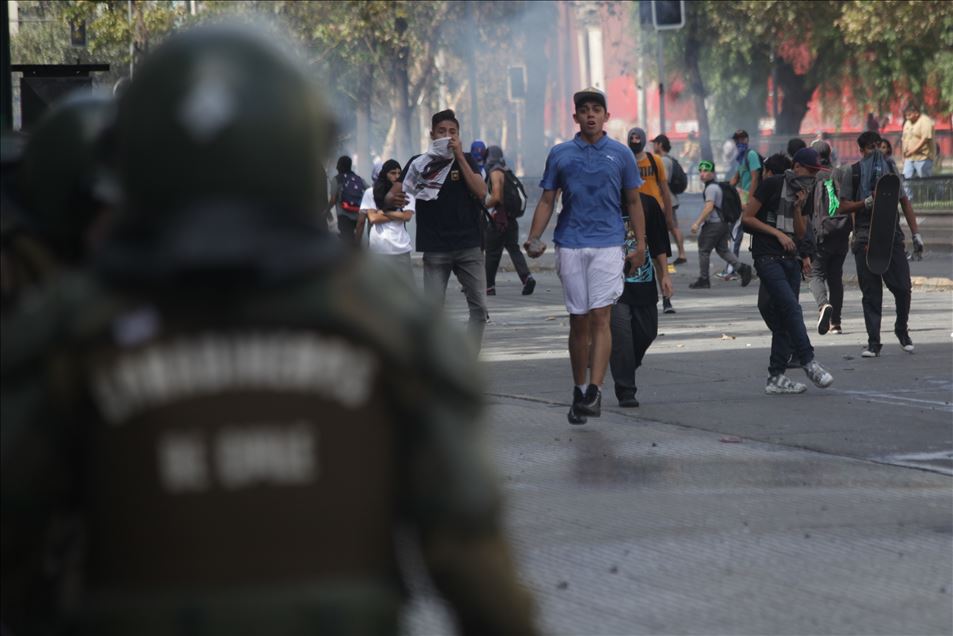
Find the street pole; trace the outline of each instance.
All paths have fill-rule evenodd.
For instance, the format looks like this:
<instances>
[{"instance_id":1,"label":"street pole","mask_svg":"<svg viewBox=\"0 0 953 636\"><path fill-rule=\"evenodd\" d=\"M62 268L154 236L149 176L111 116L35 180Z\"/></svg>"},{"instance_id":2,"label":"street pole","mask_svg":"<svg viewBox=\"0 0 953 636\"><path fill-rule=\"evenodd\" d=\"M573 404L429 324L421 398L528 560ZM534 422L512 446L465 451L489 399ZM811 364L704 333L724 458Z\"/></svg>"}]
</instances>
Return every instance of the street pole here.
<instances>
[{"instance_id":1,"label":"street pole","mask_svg":"<svg viewBox=\"0 0 953 636\"><path fill-rule=\"evenodd\" d=\"M1 33L2 37L2 45L0 51L2 71L0 70L2 85L2 118L0 125L4 131L13 129L13 102L11 70L10 30L9 3L5 0L0 0L2 4L2 18L3 24Z\"/></svg>"},{"instance_id":2,"label":"street pole","mask_svg":"<svg viewBox=\"0 0 953 636\"><path fill-rule=\"evenodd\" d=\"M639 29L639 40L638 63L637 76L639 107L639 123L643 128L647 128L647 93L645 85L645 56L646 52L645 41L646 30L640 20Z\"/></svg>"},{"instance_id":3,"label":"street pole","mask_svg":"<svg viewBox=\"0 0 953 636\"><path fill-rule=\"evenodd\" d=\"M659 109L659 129L656 134L665 134L665 105L664 82L663 49L663 31L657 29L656 33L657 39L657 61L659 78L658 79Z\"/></svg>"},{"instance_id":4,"label":"street pole","mask_svg":"<svg viewBox=\"0 0 953 636\"><path fill-rule=\"evenodd\" d=\"M130 34L129 45L129 53L130 57L129 66L129 79L132 80L134 71L135 57L133 13L132 0L127 0L127 16Z\"/></svg>"}]
</instances>

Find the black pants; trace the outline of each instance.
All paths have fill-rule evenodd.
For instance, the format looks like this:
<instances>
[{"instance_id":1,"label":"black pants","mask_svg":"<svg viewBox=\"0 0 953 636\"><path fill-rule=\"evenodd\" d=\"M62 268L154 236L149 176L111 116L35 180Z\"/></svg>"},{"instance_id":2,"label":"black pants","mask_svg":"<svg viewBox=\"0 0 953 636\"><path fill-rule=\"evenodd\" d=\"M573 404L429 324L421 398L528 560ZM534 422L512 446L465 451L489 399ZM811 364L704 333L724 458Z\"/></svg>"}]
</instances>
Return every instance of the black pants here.
<instances>
[{"instance_id":1,"label":"black pants","mask_svg":"<svg viewBox=\"0 0 953 636\"><path fill-rule=\"evenodd\" d=\"M620 302L612 306L610 322L612 345L610 360L610 369L614 381L616 397L621 397L624 392L634 393L637 389L635 381L636 371L641 365L645 353L657 336L658 330L658 312L656 304L646 305L632 305Z\"/></svg>"},{"instance_id":2,"label":"black pants","mask_svg":"<svg viewBox=\"0 0 953 636\"><path fill-rule=\"evenodd\" d=\"M508 252L521 281L525 283L526 279L531 275L525 258L518 243L519 235L519 229L518 222L514 219L508 219L506 228L501 232L494 222L487 223L486 234L486 283L488 288L495 287L495 278L504 248Z\"/></svg>"},{"instance_id":3,"label":"black pants","mask_svg":"<svg viewBox=\"0 0 953 636\"><path fill-rule=\"evenodd\" d=\"M869 344L879 346L882 317L883 285L885 284L895 299L896 311L895 334L907 333L911 299L912 287L909 266L906 257L902 238L897 237L893 243L890 267L881 276L870 271L866 262L866 244L855 245L853 249L857 270L858 280L862 295L862 305Z\"/></svg>"},{"instance_id":4,"label":"black pants","mask_svg":"<svg viewBox=\"0 0 953 636\"><path fill-rule=\"evenodd\" d=\"M361 237L356 236L355 233L357 222L341 214L337 216L339 233L342 240L346 243L353 245L360 245Z\"/></svg>"}]
</instances>

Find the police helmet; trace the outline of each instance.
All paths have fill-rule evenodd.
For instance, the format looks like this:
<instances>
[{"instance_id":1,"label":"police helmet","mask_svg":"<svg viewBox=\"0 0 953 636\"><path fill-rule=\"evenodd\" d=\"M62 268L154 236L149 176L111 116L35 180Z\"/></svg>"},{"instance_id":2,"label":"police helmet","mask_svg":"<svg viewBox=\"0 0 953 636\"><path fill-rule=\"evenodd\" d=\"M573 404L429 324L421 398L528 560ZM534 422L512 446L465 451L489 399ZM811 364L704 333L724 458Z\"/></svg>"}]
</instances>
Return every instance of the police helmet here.
<instances>
[{"instance_id":1,"label":"police helmet","mask_svg":"<svg viewBox=\"0 0 953 636\"><path fill-rule=\"evenodd\" d=\"M301 63L257 31L238 25L201 26L171 37L146 60L120 98L117 116L115 166L122 198L114 231L104 250L103 267L117 274L152 277L183 277L191 271L225 278L233 274L274 277L315 266L329 249L323 242L322 212L326 204L326 184L320 177L333 129L322 101Z\"/></svg>"},{"instance_id":2,"label":"police helmet","mask_svg":"<svg viewBox=\"0 0 953 636\"><path fill-rule=\"evenodd\" d=\"M16 188L22 207L23 225L42 240L60 258L70 261L80 260L86 253L87 233L91 225L108 205L100 186L103 180L102 145L114 116L114 103L107 95L76 93L53 106L42 118L28 138L17 173Z\"/></svg>"}]
</instances>

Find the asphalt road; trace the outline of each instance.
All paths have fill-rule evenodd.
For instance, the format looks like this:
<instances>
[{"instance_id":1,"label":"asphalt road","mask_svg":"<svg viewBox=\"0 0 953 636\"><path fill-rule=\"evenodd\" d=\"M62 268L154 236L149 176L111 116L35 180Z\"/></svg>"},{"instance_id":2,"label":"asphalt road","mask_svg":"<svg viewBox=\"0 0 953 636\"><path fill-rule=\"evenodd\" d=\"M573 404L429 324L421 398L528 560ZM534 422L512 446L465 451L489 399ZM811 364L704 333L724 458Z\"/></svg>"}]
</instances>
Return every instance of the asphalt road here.
<instances>
[{"instance_id":1,"label":"asphalt road","mask_svg":"<svg viewBox=\"0 0 953 636\"><path fill-rule=\"evenodd\" d=\"M892 334L892 297L886 293L884 352L878 360L859 357L866 339L858 289L848 282L842 336L819 336L813 331L815 312L808 290L802 291L802 302L818 360L834 374L834 386L791 397L764 395L770 337L756 310L757 279L747 288L713 279L712 290L689 290L686 285L697 276L694 243L689 243L689 263L675 274L675 315L660 315L660 333L638 374L640 409L618 409L609 388L602 417L574 427L566 422L571 386L567 346L568 323L556 274L542 266L536 294L525 298L512 271L499 274L482 356L487 383L489 444L507 495L506 521L526 583L536 596L545 632L563 634L953 634L953 312L953 256L932 253L912 267L915 278L911 323L915 354L903 353ZM419 595L406 620L409 633L448 633L448 616L419 573L410 582ZM464 324L467 306L452 279L446 308L451 319Z\"/></svg>"}]
</instances>

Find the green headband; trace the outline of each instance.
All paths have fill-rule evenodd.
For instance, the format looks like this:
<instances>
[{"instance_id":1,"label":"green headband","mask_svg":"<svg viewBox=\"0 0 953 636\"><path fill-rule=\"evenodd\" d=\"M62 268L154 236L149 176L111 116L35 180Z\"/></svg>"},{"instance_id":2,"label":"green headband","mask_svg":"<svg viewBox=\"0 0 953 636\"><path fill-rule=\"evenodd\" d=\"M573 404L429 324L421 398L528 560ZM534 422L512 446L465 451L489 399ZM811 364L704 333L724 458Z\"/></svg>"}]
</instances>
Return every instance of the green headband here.
<instances>
[{"instance_id":1,"label":"green headband","mask_svg":"<svg viewBox=\"0 0 953 636\"><path fill-rule=\"evenodd\" d=\"M699 171L712 171L713 173L715 167L713 163L709 161L705 160L699 163L698 167Z\"/></svg>"}]
</instances>

